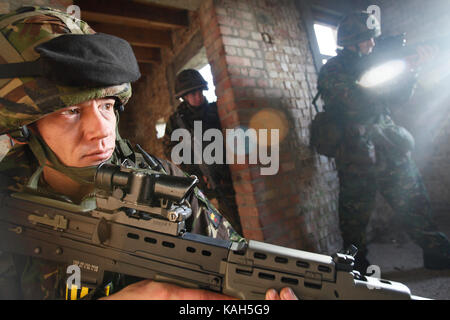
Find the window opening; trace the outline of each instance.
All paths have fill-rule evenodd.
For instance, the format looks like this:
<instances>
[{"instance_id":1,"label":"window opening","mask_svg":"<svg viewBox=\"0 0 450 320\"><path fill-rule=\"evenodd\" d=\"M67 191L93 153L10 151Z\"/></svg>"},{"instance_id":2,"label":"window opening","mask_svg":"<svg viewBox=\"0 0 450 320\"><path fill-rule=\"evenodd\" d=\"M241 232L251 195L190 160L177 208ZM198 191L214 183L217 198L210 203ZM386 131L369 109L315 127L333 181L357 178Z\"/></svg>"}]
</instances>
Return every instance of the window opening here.
<instances>
[{"instance_id":1,"label":"window opening","mask_svg":"<svg viewBox=\"0 0 450 320\"><path fill-rule=\"evenodd\" d=\"M336 55L337 45L337 28L333 26L320 23L314 23L314 29L318 44L320 53L322 58L322 63L325 64L328 59Z\"/></svg>"},{"instance_id":2,"label":"window opening","mask_svg":"<svg viewBox=\"0 0 450 320\"><path fill-rule=\"evenodd\" d=\"M215 88L210 64L208 64L198 70L199 72L202 76L208 83L208 90L203 92L204 96L207 98L208 102L213 102L217 101L217 97L215 94Z\"/></svg>"},{"instance_id":3,"label":"window opening","mask_svg":"<svg viewBox=\"0 0 450 320\"><path fill-rule=\"evenodd\" d=\"M160 138L164 137L166 126L166 121L165 123L164 118L159 118L156 123L156 127L157 139L162 139Z\"/></svg>"}]
</instances>

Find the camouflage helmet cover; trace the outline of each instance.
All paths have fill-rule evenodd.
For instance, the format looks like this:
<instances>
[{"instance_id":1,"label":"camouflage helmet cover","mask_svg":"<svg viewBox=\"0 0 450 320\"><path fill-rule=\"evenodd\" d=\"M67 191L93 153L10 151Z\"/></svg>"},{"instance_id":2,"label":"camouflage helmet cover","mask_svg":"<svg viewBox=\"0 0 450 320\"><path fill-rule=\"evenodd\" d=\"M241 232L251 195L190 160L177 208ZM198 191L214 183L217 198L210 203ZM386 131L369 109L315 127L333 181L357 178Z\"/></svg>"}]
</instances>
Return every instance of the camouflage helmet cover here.
<instances>
[{"instance_id":1,"label":"camouflage helmet cover","mask_svg":"<svg viewBox=\"0 0 450 320\"><path fill-rule=\"evenodd\" d=\"M95 88L62 86L42 77L23 77L10 79L0 79L0 134L10 131L31 123L51 113L63 108L78 104L84 101L112 96L117 98L124 106L131 96L131 84L127 83L106 87ZM9 14L0 16L0 64L33 61L37 60L40 55L33 49L40 44L65 34L95 34L86 22L80 20L74 21L72 17L68 14L54 9L38 7L23 7Z\"/></svg>"},{"instance_id":2,"label":"camouflage helmet cover","mask_svg":"<svg viewBox=\"0 0 450 320\"><path fill-rule=\"evenodd\" d=\"M187 94L192 91L199 89L208 90L208 84L197 70L193 69L185 69L178 74L176 78L175 85L175 96L177 99Z\"/></svg>"},{"instance_id":3,"label":"camouflage helmet cover","mask_svg":"<svg viewBox=\"0 0 450 320\"><path fill-rule=\"evenodd\" d=\"M355 12L350 14L343 18L338 27L337 36L337 44L342 47L356 45L360 43L380 36L381 35L381 31L379 22L376 17L372 14L363 11L361 12ZM367 25L369 20L372 20L373 24L371 26Z\"/></svg>"}]
</instances>

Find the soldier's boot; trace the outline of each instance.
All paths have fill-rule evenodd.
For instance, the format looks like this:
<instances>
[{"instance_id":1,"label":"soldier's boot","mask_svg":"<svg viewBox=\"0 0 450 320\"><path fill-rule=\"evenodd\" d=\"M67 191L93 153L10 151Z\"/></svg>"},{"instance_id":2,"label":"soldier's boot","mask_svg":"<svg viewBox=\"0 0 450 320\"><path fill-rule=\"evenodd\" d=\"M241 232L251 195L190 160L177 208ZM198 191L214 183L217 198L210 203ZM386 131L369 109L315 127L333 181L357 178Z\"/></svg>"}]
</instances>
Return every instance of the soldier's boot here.
<instances>
[{"instance_id":1,"label":"soldier's boot","mask_svg":"<svg viewBox=\"0 0 450 320\"><path fill-rule=\"evenodd\" d=\"M435 233L430 237L433 241L429 242L427 245L422 247L423 251L423 257L424 267L427 269L437 270L450 269L450 242L444 234L439 232Z\"/></svg>"},{"instance_id":2,"label":"soldier's boot","mask_svg":"<svg viewBox=\"0 0 450 320\"><path fill-rule=\"evenodd\" d=\"M438 253L430 251L423 251L423 257L424 267L427 269L435 270L439 270L450 269L450 257L441 253Z\"/></svg>"}]
</instances>

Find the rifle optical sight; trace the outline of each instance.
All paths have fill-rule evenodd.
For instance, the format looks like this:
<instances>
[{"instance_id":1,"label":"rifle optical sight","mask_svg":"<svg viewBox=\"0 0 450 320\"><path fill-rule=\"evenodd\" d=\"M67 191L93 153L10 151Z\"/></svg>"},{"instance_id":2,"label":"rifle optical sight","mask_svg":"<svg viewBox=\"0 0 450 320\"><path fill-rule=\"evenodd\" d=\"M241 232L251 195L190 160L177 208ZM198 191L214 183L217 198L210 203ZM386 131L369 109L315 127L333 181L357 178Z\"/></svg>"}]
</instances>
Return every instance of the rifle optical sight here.
<instances>
[{"instance_id":1,"label":"rifle optical sight","mask_svg":"<svg viewBox=\"0 0 450 320\"><path fill-rule=\"evenodd\" d=\"M121 197L125 196L126 199L135 203L149 203L153 200L160 199L170 200L176 203L182 203L191 193L198 182L198 178L194 176L190 177L180 177L163 174L147 169L142 169L128 168L120 166L103 163L98 167L95 179L95 187L111 194L119 192L122 192Z\"/></svg>"}]
</instances>

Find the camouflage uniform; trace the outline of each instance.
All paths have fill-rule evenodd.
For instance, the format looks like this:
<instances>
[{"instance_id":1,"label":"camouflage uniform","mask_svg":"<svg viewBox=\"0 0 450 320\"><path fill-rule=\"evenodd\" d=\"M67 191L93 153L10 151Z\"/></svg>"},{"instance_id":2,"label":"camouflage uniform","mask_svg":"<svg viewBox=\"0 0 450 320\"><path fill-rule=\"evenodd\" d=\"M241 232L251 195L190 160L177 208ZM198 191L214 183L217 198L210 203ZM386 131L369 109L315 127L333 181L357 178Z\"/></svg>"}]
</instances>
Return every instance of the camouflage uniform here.
<instances>
[{"instance_id":1,"label":"camouflage uniform","mask_svg":"<svg viewBox=\"0 0 450 320\"><path fill-rule=\"evenodd\" d=\"M200 165L194 164L180 164L180 167L185 171L198 177L200 181L199 186L211 201L217 200L218 209L222 213L238 232L242 232L235 198L235 194L230 171L225 158L225 145L222 153L224 154L223 164L218 164L204 165L208 171L209 177L200 169ZM190 132L192 139L194 138L194 121L201 121L202 125L202 136L209 129L217 129L221 130L221 126L216 103L208 103L205 97L204 103L200 106L194 107L189 105L187 101L180 103L176 110L169 119L166 126L165 136L163 137L164 151L167 158L171 160L171 152L173 147L179 143L179 141L171 141L172 132L179 128L184 128ZM204 148L211 142L203 141L199 136L199 141L202 145L202 154ZM191 143L192 150L191 157L193 163L194 161L194 143ZM190 87L197 87L196 83L188 85Z\"/></svg>"},{"instance_id":2,"label":"camouflage uniform","mask_svg":"<svg viewBox=\"0 0 450 320\"><path fill-rule=\"evenodd\" d=\"M413 138L405 129L395 125L390 116L388 105L392 106L399 103L402 99L409 97L413 88L409 82L409 92L404 90L395 93L378 89L366 89L356 83L361 74L360 63L364 60L362 55L345 47L336 56L330 59L320 70L318 81L318 88L325 104L326 112L331 112L341 129L342 138L339 143L335 156L340 185L339 198L339 210L340 226L345 248L354 243L359 249L356 262L361 271L365 271L368 264L365 232L371 213L375 208L376 191L379 191L396 213L410 236L424 250L425 266L432 268L449 259L450 255L450 245L445 235L439 232L433 222L430 202L419 172L411 158L411 151L414 145ZM354 26L347 32L352 32L359 27ZM358 38L360 43L368 38Z\"/></svg>"},{"instance_id":3,"label":"camouflage uniform","mask_svg":"<svg viewBox=\"0 0 450 320\"><path fill-rule=\"evenodd\" d=\"M0 257L0 299L64 299L66 295L66 272L67 266L34 258L2 253ZM234 230L231 226L209 202L197 188L195 195L191 197L190 202L193 213L186 223L188 232L200 234L216 238L240 241L244 240ZM0 170L1 192L21 191L31 175L37 168L37 161L27 146L16 145L0 164ZM106 274L104 283L95 290L90 291L84 298L97 298L105 295L107 289L109 295L138 279L119 274ZM181 170L167 161L160 161L168 175L185 176ZM43 181L39 191L69 202L71 200L54 193ZM127 156L139 167L139 162L136 161L136 153ZM117 160L116 164L120 164L124 159L120 159L116 151Z\"/></svg>"},{"instance_id":4,"label":"camouflage uniform","mask_svg":"<svg viewBox=\"0 0 450 320\"><path fill-rule=\"evenodd\" d=\"M0 134L4 133L31 123L59 109L92 99L114 96L124 105L131 95L131 84L127 83L108 87L90 88L69 87L58 85L41 77L28 78L0 79ZM81 21L79 25L73 23L67 14L52 9L28 7L0 17L0 36L2 43L0 51L0 63L7 63L34 60L40 56L33 50L37 40L41 43L65 33L93 34L88 25ZM59 299L70 298L66 286L66 266L43 260L4 252L0 252L0 299ZM193 213L186 223L188 231L212 237L240 241L244 241L197 188L194 195L189 199ZM16 144L9 152L0 164L0 193L8 193L21 190L39 166L39 162L29 145ZM105 273L104 282L95 289L88 292L79 292L77 296L87 298L98 298L115 292L139 279L114 273ZM130 143L117 135L116 148L110 161L114 164L121 164L125 159L129 159L139 167L142 161L142 156L132 150ZM43 180L39 179L38 192L66 201L71 202L68 198L56 193ZM182 176L186 174L169 162L161 161L166 174Z\"/></svg>"}]
</instances>

